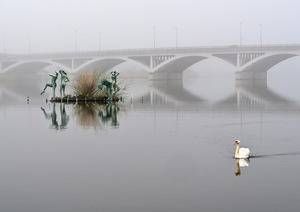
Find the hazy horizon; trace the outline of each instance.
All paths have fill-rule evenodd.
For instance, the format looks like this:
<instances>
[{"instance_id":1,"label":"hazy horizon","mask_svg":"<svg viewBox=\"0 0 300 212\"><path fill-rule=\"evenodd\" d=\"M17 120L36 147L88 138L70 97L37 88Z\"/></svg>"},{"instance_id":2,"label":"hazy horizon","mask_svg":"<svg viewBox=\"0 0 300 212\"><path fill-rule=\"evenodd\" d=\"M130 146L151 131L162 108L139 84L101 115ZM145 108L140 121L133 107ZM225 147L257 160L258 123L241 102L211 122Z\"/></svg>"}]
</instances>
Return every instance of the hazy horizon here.
<instances>
[{"instance_id":1,"label":"hazy horizon","mask_svg":"<svg viewBox=\"0 0 300 212\"><path fill-rule=\"evenodd\" d=\"M291 0L287 2L276 0L255 0L251 1L241 0L165 0L161 1L155 0L145 0L141 1L133 0L122 1L118 0L64 0L56 1L44 0L40 1L36 0L2 0L0 11L0 52L11 53L26 53L72 51L76 49L80 51L140 48L153 48L155 36L155 47L175 47L177 38L177 46L235 45L239 44L242 36L242 45L260 44L261 40L265 44L287 44L300 43L300 32L293 23L300 18L298 10L300 2L295 0Z\"/></svg>"}]
</instances>

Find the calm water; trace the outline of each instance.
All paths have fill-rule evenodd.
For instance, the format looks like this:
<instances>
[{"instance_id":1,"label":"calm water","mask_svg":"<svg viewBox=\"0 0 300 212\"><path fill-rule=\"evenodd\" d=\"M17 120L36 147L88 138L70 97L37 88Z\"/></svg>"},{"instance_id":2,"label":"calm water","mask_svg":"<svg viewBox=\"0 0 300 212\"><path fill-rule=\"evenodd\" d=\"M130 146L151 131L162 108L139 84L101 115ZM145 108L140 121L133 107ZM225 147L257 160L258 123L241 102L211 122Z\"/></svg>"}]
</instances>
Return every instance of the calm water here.
<instances>
[{"instance_id":1,"label":"calm water","mask_svg":"<svg viewBox=\"0 0 300 212\"><path fill-rule=\"evenodd\" d=\"M76 211L139 212L226 211L231 212L246 211L300 211L300 183L300 107L299 84L297 80L290 80L288 84L283 80L276 80L265 82L236 82L232 77L222 79L198 79L178 81L159 81L153 82L142 80L127 81L129 89L123 103L108 105L82 105L46 103L45 99L52 93L49 89L44 97L39 94L45 82L37 80L19 81L0 81L0 130L1 134L0 147L0 211L26 212L55 211L72 212ZM243 146L249 147L254 157L247 161L235 161L234 156L234 139L240 139ZM26 101L28 95L30 100Z\"/></svg>"}]
</instances>

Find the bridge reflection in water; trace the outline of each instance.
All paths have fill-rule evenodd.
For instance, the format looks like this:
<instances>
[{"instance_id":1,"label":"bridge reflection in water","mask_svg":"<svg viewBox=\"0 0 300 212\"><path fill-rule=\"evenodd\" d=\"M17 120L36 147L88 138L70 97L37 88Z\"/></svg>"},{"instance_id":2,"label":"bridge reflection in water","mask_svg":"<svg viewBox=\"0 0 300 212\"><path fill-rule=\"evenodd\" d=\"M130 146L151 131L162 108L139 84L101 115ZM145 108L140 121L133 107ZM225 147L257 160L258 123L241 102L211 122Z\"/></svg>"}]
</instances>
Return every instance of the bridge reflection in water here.
<instances>
[{"instance_id":1,"label":"bridge reflection in water","mask_svg":"<svg viewBox=\"0 0 300 212\"><path fill-rule=\"evenodd\" d=\"M44 104L41 108L42 113L49 124L49 128L61 131L67 130L72 118L76 121L78 125L84 128L105 129L108 127L113 129L117 128L121 125L119 115L132 111L144 111L152 113L156 116L160 112L175 113L177 114L190 112L209 113L217 111L227 111L231 114L240 116L240 120L239 124L242 126L248 111L258 112L261 117L264 112L275 111L285 114L300 114L300 102L294 101L271 90L267 85L267 81L257 80L247 80L235 81L236 85L230 85L230 88L217 88L226 91L213 100L209 99L213 85L209 87L210 81L204 84L202 80L195 79L195 83L203 83L200 90L186 85L184 81L178 80L162 80L150 81L146 80L139 83L133 81L124 103L108 104L74 104L68 105L61 103L50 103ZM20 103L25 104L28 93L33 95L30 98L29 106L35 105L39 105L46 100L39 95L37 82L26 82L21 83L11 81L0 84L0 107L4 107ZM131 99L130 92L136 92ZM134 84L138 85L135 88Z\"/></svg>"},{"instance_id":2,"label":"bridge reflection in water","mask_svg":"<svg viewBox=\"0 0 300 212\"><path fill-rule=\"evenodd\" d=\"M268 88L266 80L241 80L235 81L235 86L232 91L230 88L222 97L212 101L204 96L206 95L201 96L201 93L212 93L209 89L201 91L199 95L195 94L198 93L190 90L183 85L182 81L176 80L162 81L158 80L152 82L150 90L135 99L135 108L145 109L151 107L159 107L160 109L167 108L172 105L178 109L188 107L197 110L202 108L206 110L209 109L215 109L230 108L230 110L238 110L242 109L247 110L249 109L254 110L256 109L261 110L275 109L282 110L282 105L289 106L289 109L300 112L300 106L297 102L278 94L269 88ZM141 98L143 98L143 104L138 104L141 102Z\"/></svg>"},{"instance_id":3,"label":"bridge reflection in water","mask_svg":"<svg viewBox=\"0 0 300 212\"><path fill-rule=\"evenodd\" d=\"M232 108L240 108L251 109L264 107L265 108L274 108L283 103L290 106L296 110L300 109L296 101L275 92L269 88L265 80L236 80L233 86L230 81L230 86L226 85L221 85L217 82L215 86L210 84L215 80L208 81L196 79L192 81L197 85L195 87L186 85L192 83L179 80L156 80L152 81L144 80L135 80L130 83L127 99L128 103L132 97L129 96L133 93L133 103L137 103L134 108L141 108L149 109L156 106L165 107L173 105L178 108L186 106L196 107L209 105L209 108L222 108L222 107L230 104ZM0 82L0 104L9 104L22 101L28 96L30 97L30 101L40 102L45 97L41 97L39 91L44 82L20 81ZM221 90L221 92L214 100L210 99L216 89ZM142 99L144 104L139 104ZM199 89L199 84L202 84Z\"/></svg>"}]
</instances>

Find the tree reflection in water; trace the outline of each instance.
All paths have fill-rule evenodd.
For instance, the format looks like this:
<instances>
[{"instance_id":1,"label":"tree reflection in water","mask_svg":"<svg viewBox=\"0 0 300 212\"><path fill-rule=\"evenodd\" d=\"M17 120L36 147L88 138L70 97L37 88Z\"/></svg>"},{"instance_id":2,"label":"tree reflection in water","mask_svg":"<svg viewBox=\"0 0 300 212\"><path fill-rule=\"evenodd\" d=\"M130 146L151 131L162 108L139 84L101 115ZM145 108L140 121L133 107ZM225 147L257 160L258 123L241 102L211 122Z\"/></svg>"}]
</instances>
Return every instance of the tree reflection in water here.
<instances>
[{"instance_id":1,"label":"tree reflection in water","mask_svg":"<svg viewBox=\"0 0 300 212\"><path fill-rule=\"evenodd\" d=\"M92 103L79 103L74 105L74 114L78 121L80 126L87 128L102 129L107 125L113 126L111 127L116 128L120 125L119 124L117 115L121 108L115 103L111 102L106 104ZM51 120L50 129L63 130L67 129L67 126L70 118L66 111L65 107L65 103L59 103L60 114L57 114L56 109L56 103L52 103L52 110L48 112L42 107L40 107L46 119Z\"/></svg>"},{"instance_id":2,"label":"tree reflection in water","mask_svg":"<svg viewBox=\"0 0 300 212\"><path fill-rule=\"evenodd\" d=\"M117 114L118 113L120 109L118 105L115 103L111 102L106 104L92 103L80 103L75 105L74 108L74 112L76 116L78 119L80 125L85 127L88 128L92 127L97 128L102 128L110 123L110 126L117 128L119 125Z\"/></svg>"}]
</instances>

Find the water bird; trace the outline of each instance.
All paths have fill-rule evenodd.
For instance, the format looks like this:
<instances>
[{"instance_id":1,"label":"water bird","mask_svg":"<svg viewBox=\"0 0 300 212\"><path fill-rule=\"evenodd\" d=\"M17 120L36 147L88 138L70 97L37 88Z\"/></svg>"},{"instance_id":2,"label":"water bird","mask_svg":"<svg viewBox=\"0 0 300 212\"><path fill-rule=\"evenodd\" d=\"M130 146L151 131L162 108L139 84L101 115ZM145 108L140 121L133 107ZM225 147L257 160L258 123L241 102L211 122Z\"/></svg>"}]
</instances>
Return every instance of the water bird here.
<instances>
[{"instance_id":1,"label":"water bird","mask_svg":"<svg viewBox=\"0 0 300 212\"><path fill-rule=\"evenodd\" d=\"M237 159L246 159L250 157L250 150L247 148L240 148L240 140L236 140L235 142L236 146L235 157Z\"/></svg>"}]
</instances>

